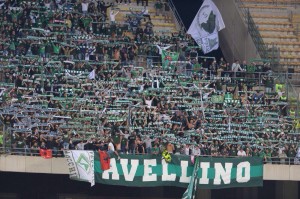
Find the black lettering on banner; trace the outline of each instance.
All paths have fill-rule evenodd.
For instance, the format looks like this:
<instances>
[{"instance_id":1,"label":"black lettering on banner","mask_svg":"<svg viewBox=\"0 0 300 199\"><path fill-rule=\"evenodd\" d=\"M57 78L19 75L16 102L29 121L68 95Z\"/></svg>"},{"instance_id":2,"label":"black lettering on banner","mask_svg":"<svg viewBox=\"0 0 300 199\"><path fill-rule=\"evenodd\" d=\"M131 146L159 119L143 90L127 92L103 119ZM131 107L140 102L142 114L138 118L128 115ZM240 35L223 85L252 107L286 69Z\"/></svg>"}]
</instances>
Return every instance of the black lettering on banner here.
<instances>
[{"instance_id":1,"label":"black lettering on banner","mask_svg":"<svg viewBox=\"0 0 300 199\"><path fill-rule=\"evenodd\" d=\"M70 167L74 166L74 163L73 162L69 162L68 165Z\"/></svg>"},{"instance_id":2,"label":"black lettering on banner","mask_svg":"<svg viewBox=\"0 0 300 199\"><path fill-rule=\"evenodd\" d=\"M76 172L76 171L75 167L71 167L73 168L69 168L69 172L72 173L72 172Z\"/></svg>"}]
</instances>

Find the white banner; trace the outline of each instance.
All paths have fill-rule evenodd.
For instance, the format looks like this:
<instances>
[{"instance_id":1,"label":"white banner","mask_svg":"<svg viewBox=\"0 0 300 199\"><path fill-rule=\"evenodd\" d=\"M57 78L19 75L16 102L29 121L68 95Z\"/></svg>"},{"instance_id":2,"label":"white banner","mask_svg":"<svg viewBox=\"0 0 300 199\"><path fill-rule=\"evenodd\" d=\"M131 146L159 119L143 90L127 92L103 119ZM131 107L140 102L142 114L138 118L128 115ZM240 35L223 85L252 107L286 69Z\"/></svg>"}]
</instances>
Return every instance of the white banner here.
<instances>
[{"instance_id":1,"label":"white banner","mask_svg":"<svg viewBox=\"0 0 300 199\"><path fill-rule=\"evenodd\" d=\"M225 24L224 23L221 15L218 9L214 3L210 0L205 0L202 5L194 19L188 31L188 35L189 33L200 47L201 46L203 52L206 54L214 50L218 49L219 45L218 31L219 31L225 28Z\"/></svg>"},{"instance_id":2,"label":"white banner","mask_svg":"<svg viewBox=\"0 0 300 199\"><path fill-rule=\"evenodd\" d=\"M94 153L93 151L73 150L68 150L64 151L65 158L67 159L67 164L69 169L70 179L88 182L90 182L92 187L95 185L94 168Z\"/></svg>"}]
</instances>

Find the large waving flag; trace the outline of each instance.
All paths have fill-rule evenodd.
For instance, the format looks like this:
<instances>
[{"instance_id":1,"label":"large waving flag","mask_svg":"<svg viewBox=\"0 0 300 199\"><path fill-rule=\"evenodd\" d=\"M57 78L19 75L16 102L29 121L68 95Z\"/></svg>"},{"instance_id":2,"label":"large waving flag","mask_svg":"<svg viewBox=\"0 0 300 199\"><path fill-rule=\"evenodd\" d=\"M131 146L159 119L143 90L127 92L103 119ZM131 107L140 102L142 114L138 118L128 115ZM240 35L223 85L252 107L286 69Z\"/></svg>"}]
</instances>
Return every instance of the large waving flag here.
<instances>
[{"instance_id":1,"label":"large waving flag","mask_svg":"<svg viewBox=\"0 0 300 199\"><path fill-rule=\"evenodd\" d=\"M205 0L200 8L191 25L188 31L188 34L190 34L196 42L198 45L202 47L202 51L206 54L214 50L218 49L219 45L218 31L219 31L225 28L225 24L224 23L221 15L218 9L214 3L210 0Z\"/></svg>"}]
</instances>

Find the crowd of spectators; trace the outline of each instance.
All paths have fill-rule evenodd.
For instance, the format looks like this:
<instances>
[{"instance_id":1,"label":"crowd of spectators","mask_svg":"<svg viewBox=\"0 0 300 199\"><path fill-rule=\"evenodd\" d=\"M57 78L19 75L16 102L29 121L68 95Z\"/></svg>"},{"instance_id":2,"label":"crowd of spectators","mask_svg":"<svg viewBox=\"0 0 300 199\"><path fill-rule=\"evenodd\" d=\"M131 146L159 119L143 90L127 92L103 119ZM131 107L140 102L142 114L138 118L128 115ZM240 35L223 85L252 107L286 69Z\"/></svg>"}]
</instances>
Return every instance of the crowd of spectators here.
<instances>
[{"instance_id":1,"label":"crowd of spectators","mask_svg":"<svg viewBox=\"0 0 300 199\"><path fill-rule=\"evenodd\" d=\"M116 154L160 154L164 149L173 154L220 156L258 156L270 161L277 159L283 161L288 157L296 157L300 135L294 121L295 111L288 103L284 85L272 71L268 62L258 62L249 64L245 61L229 63L222 59L206 58L198 56L198 48L190 36L181 31L175 32L154 31L153 16L161 15L163 20L168 22L173 19L167 2L156 1L152 9L148 1L137 1L137 6L131 6L134 2L121 0L112 3L85 0L81 1L32 1L8 0L0 4L0 15L1 41L0 50L1 78L0 89L3 130L0 137L0 144L10 154L21 154L38 155L39 149L51 149L55 157L62 156L62 150L105 150L116 151ZM178 53L178 59L174 60L162 59L162 53ZM129 7L122 23L116 20L123 7Z\"/></svg>"}]
</instances>

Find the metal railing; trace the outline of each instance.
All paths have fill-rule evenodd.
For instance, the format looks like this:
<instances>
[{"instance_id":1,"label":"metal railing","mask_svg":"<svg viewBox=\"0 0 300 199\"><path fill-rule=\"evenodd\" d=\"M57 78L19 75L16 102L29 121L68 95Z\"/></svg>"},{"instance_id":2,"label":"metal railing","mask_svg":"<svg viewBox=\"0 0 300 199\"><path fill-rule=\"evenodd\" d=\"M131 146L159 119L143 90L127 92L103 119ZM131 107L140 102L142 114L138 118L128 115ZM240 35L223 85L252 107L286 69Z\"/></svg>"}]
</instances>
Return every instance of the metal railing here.
<instances>
[{"instance_id":1,"label":"metal railing","mask_svg":"<svg viewBox=\"0 0 300 199\"><path fill-rule=\"evenodd\" d=\"M292 6L296 8L300 5L300 0L273 0L273 2L269 2L273 5L280 6Z\"/></svg>"},{"instance_id":2,"label":"metal railing","mask_svg":"<svg viewBox=\"0 0 300 199\"><path fill-rule=\"evenodd\" d=\"M181 30L185 32L186 32L186 28L176 8L172 0L168 0L169 5L175 17L177 23L180 27Z\"/></svg>"},{"instance_id":3,"label":"metal railing","mask_svg":"<svg viewBox=\"0 0 300 199\"><path fill-rule=\"evenodd\" d=\"M263 157L263 163L266 164L272 164L279 165L277 164L286 165L300 165L300 157L274 156L270 157ZM4 152L4 148L0 146L0 154L10 155L27 156L41 156L39 149L21 148L13 148L8 152ZM64 158L64 152L65 150L56 149L52 150L52 157L63 158ZM242 158L242 156L238 156L210 155L200 155L200 157L205 157L224 158ZM145 155L149 154L145 152L145 154L133 154L138 156ZM119 152L121 155L123 154ZM183 155L182 154L178 154L179 155ZM177 154L175 154L173 155L178 155Z\"/></svg>"},{"instance_id":4,"label":"metal railing","mask_svg":"<svg viewBox=\"0 0 300 199\"><path fill-rule=\"evenodd\" d=\"M236 2L238 6L242 13L244 21L248 27L248 30L258 51L261 57L265 59L268 58L267 55L267 47L264 42L260 34L252 17L250 13L250 12L249 8L244 7L244 4L242 0L236 0Z\"/></svg>"},{"instance_id":5,"label":"metal railing","mask_svg":"<svg viewBox=\"0 0 300 199\"><path fill-rule=\"evenodd\" d=\"M268 5L281 6L291 6L296 8L296 7L300 5L300 0L275 0L263 1L259 1L251 0L253 1L249 0L251 1L245 1L248 3L252 3L264 5Z\"/></svg>"}]
</instances>

